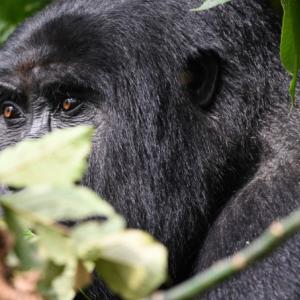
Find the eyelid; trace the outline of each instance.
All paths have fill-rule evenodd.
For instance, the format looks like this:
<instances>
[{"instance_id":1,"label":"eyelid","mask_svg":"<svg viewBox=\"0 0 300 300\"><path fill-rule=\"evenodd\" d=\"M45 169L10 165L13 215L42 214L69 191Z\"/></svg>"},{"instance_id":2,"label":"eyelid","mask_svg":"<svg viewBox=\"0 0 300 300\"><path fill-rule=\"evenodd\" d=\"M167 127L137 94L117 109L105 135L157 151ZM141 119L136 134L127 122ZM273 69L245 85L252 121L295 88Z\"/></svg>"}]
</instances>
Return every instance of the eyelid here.
<instances>
[{"instance_id":1,"label":"eyelid","mask_svg":"<svg viewBox=\"0 0 300 300\"><path fill-rule=\"evenodd\" d=\"M3 103L9 103L17 105L20 108L25 105L27 105L27 98L20 92L9 90L3 89L2 90L0 86L0 105L3 105Z\"/></svg>"},{"instance_id":2,"label":"eyelid","mask_svg":"<svg viewBox=\"0 0 300 300\"><path fill-rule=\"evenodd\" d=\"M15 107L16 108L20 111L22 111L21 107L14 101L10 100L2 100L0 104L2 108L5 106L6 106L10 105Z\"/></svg>"}]
</instances>

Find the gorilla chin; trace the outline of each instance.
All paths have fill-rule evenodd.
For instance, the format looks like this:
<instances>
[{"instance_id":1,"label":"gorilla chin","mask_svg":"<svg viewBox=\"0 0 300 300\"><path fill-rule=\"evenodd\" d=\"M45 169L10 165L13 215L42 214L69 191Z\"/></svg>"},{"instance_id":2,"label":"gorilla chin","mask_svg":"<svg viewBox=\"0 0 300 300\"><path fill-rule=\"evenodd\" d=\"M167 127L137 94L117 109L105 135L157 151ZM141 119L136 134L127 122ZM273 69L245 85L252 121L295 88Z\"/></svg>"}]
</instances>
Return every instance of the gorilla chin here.
<instances>
[{"instance_id":1,"label":"gorilla chin","mask_svg":"<svg viewBox=\"0 0 300 300\"><path fill-rule=\"evenodd\" d=\"M147 230L167 246L170 252L170 286L180 282L209 266L218 259L232 254L254 239L274 220L284 216L300 206L300 110L296 105L289 115L290 101L288 93L289 77L280 64L279 51L281 24L280 16L270 8L268 0L237 0L202 13L191 12L201 4L194 0L58 0L19 26L0 50L0 150L29 137L36 138L55 129L84 124L92 125L96 130L88 171L84 178L84 183L110 202L126 219L130 227ZM296 235L269 258L207 293L202 299L300 299L300 236ZM85 293L91 299L116 299L96 277L94 283ZM76 299L84 299L79 294Z\"/></svg>"}]
</instances>

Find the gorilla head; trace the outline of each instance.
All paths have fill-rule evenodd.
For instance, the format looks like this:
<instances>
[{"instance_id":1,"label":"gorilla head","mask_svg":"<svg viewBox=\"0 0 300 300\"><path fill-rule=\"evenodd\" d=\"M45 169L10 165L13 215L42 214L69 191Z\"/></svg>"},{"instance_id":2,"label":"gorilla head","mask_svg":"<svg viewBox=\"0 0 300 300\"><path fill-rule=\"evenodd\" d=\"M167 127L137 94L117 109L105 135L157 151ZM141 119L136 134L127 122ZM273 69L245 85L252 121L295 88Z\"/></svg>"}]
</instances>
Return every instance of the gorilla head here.
<instances>
[{"instance_id":1,"label":"gorilla head","mask_svg":"<svg viewBox=\"0 0 300 300\"><path fill-rule=\"evenodd\" d=\"M38 137L54 129L90 123L96 130L88 171L83 181L111 203L127 219L129 226L146 229L167 245L170 251L170 271L173 284L187 277L196 265L198 270L224 255L230 254L262 231L272 219L286 213L299 204L299 197L287 197L289 202L283 207L282 199L275 200L267 214L259 215L255 209L264 209L268 195L263 197L258 194L250 212L242 207L241 192L250 197L249 184L253 191L259 190L257 175L271 157L275 157L289 131L278 130L278 139L274 142L271 124L277 127L284 123L296 127L296 121L288 118L289 97L287 93L288 77L282 69L278 57L280 33L280 21L264 0L239 0L200 14L194 13L189 9L199 6L199 2L190 0L66 0L54 2L46 9L20 26L0 51L0 102L1 106L0 127L0 149L29 137ZM226 292L211 297L231 295L229 282ZM251 291L245 279L240 285ZM299 140L299 134L285 140ZM218 243L220 236L229 240ZM204 248L211 255L202 254ZM294 114L300 114L296 108ZM267 182L261 174L262 181ZM231 211L237 202L236 209Z\"/></svg>"}]
</instances>

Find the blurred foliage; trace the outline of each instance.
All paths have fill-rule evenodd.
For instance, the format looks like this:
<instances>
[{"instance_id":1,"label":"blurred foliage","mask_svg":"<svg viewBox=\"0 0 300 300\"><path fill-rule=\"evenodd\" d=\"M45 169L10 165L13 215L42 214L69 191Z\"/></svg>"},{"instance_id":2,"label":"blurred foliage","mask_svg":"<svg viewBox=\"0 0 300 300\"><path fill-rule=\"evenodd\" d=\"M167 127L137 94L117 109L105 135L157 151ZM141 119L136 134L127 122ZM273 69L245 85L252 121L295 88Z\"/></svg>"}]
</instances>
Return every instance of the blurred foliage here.
<instances>
[{"instance_id":1,"label":"blurred foliage","mask_svg":"<svg viewBox=\"0 0 300 300\"><path fill-rule=\"evenodd\" d=\"M0 42L3 42L15 28L16 26L26 18L30 16L39 10L51 1L49 0L1 0L0 3Z\"/></svg>"},{"instance_id":2,"label":"blurred foliage","mask_svg":"<svg viewBox=\"0 0 300 300\"><path fill-rule=\"evenodd\" d=\"M114 292L126 299L138 299L146 296L165 282L167 275L167 249L146 232L126 229L125 220L115 212L114 208L89 189L76 185L86 170L89 151L92 143L93 129L82 126L55 131L39 140L26 140L12 147L8 147L0 153L0 182L13 187L27 187L17 192L0 196L0 209L3 213L0 217L0 244L3 245L7 239L15 241L5 252L14 257L13 264L5 260L3 253L0 262L0 285L10 289L10 293L18 294L20 291L17 286L12 286L9 281L2 281L8 268L13 281L20 280L20 274L27 276L34 273L38 284L33 289L36 298L28 298L24 294L22 299L41 300L40 295L46 300L72 300L77 292L91 282L91 273L94 269ZM6 289L0 288L0 299L18 299L22 298L18 296L8 298ZM71 228L62 224L74 224ZM28 285L23 279L23 284Z\"/></svg>"}]
</instances>

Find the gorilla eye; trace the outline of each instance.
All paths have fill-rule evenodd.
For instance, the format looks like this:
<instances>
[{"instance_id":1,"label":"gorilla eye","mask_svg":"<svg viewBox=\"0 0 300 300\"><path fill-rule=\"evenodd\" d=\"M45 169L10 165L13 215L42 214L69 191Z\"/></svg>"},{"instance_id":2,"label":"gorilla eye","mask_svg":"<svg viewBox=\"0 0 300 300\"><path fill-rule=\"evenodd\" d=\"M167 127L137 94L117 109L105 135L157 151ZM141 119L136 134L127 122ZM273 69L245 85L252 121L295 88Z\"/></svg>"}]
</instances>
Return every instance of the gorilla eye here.
<instances>
[{"instance_id":1,"label":"gorilla eye","mask_svg":"<svg viewBox=\"0 0 300 300\"><path fill-rule=\"evenodd\" d=\"M74 98L69 98L65 99L62 103L62 107L63 111L68 112L69 112L78 107L81 103L78 99Z\"/></svg>"},{"instance_id":2,"label":"gorilla eye","mask_svg":"<svg viewBox=\"0 0 300 300\"><path fill-rule=\"evenodd\" d=\"M2 106L2 114L5 119L10 119L17 118L19 115L18 109L14 106L10 104L9 104Z\"/></svg>"}]
</instances>

